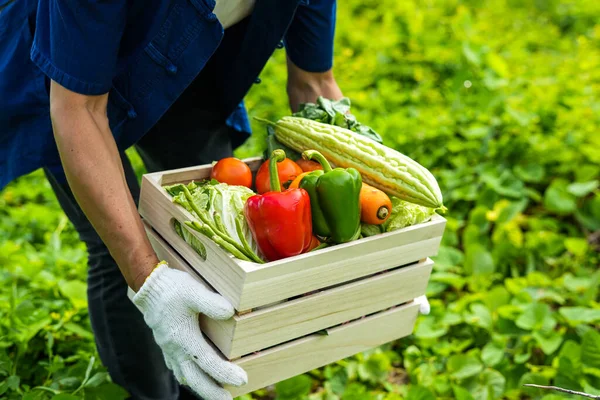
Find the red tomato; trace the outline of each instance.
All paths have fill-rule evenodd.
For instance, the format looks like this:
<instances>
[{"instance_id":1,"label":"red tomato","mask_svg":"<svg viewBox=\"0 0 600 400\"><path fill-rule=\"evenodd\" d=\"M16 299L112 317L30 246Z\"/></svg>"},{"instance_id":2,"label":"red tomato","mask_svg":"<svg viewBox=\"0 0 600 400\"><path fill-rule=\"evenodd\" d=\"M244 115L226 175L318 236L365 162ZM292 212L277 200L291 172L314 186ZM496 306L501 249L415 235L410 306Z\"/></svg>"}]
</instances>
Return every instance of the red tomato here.
<instances>
[{"instance_id":1,"label":"red tomato","mask_svg":"<svg viewBox=\"0 0 600 400\"><path fill-rule=\"evenodd\" d=\"M294 180L299 175L303 172L301 168L295 162L287 158L277 164L278 176L283 190L286 190L283 186L286 182ZM257 173L255 185L257 194L262 194L271 191L269 168L269 159L262 164Z\"/></svg>"},{"instance_id":2,"label":"red tomato","mask_svg":"<svg viewBox=\"0 0 600 400\"><path fill-rule=\"evenodd\" d=\"M323 168L321 164L315 161L311 160L298 159L297 163L304 172L310 172L316 170L323 170Z\"/></svg>"},{"instance_id":3,"label":"red tomato","mask_svg":"<svg viewBox=\"0 0 600 400\"><path fill-rule=\"evenodd\" d=\"M252 187L252 173L248 165L239 159L232 157L224 158L218 161L213 167L211 173L211 179L214 179L221 183L225 183L231 185L235 185L244 186L250 188Z\"/></svg>"}]
</instances>

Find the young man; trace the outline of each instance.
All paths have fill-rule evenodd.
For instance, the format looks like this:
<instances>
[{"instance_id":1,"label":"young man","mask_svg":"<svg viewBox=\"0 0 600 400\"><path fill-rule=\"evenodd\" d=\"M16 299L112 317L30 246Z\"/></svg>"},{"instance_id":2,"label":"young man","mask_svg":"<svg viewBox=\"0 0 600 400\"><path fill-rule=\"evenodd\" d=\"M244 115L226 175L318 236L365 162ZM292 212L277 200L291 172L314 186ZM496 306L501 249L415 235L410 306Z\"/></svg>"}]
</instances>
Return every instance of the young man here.
<instances>
[{"instance_id":1,"label":"young man","mask_svg":"<svg viewBox=\"0 0 600 400\"><path fill-rule=\"evenodd\" d=\"M43 167L60 203L88 247L89 257L88 295L90 316L99 353L114 381L128 390L134 399L167 399L192 398L192 392L210 400L231 398L218 384L242 385L246 379L245 372L220 358L204 341L196 321L200 312L215 318L229 318L233 312L231 305L221 297L209 292L185 274L162 266L150 246L136 208L140 190L124 150L135 144L149 172L202 164L230 155L250 131L242 100L272 53L284 43L288 58L288 96L292 108L321 96L338 99L342 95L331 73L336 0L115 0L0 0L0 189L17 177ZM127 298L127 286L137 292L133 305Z\"/></svg>"}]
</instances>

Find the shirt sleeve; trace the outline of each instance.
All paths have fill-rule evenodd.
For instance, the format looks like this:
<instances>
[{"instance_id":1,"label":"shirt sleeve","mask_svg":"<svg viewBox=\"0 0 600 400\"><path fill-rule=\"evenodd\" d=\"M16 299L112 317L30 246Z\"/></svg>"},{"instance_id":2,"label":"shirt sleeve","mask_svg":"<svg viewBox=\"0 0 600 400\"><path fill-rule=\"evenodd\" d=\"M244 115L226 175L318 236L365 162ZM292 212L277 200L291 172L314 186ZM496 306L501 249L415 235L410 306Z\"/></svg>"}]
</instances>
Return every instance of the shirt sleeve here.
<instances>
[{"instance_id":1,"label":"shirt sleeve","mask_svg":"<svg viewBox=\"0 0 600 400\"><path fill-rule=\"evenodd\" d=\"M120 43L127 17L127 0L39 0L35 34L31 52L31 59L48 77L70 90L85 95L99 95L109 92L116 72Z\"/></svg>"},{"instance_id":2,"label":"shirt sleeve","mask_svg":"<svg viewBox=\"0 0 600 400\"><path fill-rule=\"evenodd\" d=\"M293 63L303 70L310 72L324 72L332 68L335 26L336 20L336 0L303 0L300 5L292 22L284 38L284 43L287 54Z\"/></svg>"}]
</instances>

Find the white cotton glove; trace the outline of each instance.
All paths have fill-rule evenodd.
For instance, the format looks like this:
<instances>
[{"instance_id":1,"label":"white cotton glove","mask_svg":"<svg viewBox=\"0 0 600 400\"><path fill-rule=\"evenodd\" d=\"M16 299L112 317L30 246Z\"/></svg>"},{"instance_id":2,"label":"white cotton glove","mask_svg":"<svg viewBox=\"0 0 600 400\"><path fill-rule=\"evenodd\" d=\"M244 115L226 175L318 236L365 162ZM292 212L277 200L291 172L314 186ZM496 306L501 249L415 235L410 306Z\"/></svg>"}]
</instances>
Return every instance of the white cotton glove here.
<instances>
[{"instance_id":1,"label":"white cotton glove","mask_svg":"<svg viewBox=\"0 0 600 400\"><path fill-rule=\"evenodd\" d=\"M421 314L428 315L430 312L430 305L426 296L424 295L418 297L414 299L415 303L419 304L419 311Z\"/></svg>"},{"instance_id":2,"label":"white cotton glove","mask_svg":"<svg viewBox=\"0 0 600 400\"><path fill-rule=\"evenodd\" d=\"M204 399L217 400L231 400L232 396L217 383L239 386L247 384L247 375L242 368L224 359L204 338L199 325L199 312L210 318L224 320L231 318L235 312L232 305L225 299L191 277L188 273L170 268L164 264L153 271L133 299L134 304L142 311L145 321L152 330L157 343L163 351L167 367L173 371L176 378L180 383L189 387Z\"/></svg>"}]
</instances>

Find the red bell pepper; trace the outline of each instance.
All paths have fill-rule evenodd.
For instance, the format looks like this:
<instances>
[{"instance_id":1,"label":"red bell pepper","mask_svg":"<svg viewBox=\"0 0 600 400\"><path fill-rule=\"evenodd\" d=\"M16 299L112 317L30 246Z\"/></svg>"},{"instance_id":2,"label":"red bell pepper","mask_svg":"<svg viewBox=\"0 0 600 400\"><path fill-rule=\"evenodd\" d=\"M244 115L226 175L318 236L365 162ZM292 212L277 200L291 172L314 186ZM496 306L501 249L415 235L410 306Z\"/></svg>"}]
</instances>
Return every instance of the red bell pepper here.
<instances>
[{"instance_id":1,"label":"red bell pepper","mask_svg":"<svg viewBox=\"0 0 600 400\"><path fill-rule=\"evenodd\" d=\"M267 260L272 261L300 254L307 251L311 245L312 235L312 220L309 194L306 190L298 188L286 190L282 192L278 175L277 163L286 159L284 150L277 149L272 152L269 166L271 185L272 190L262 195L255 195L247 199L244 209L245 216L253 236L256 241L261 252Z\"/></svg>"}]
</instances>

